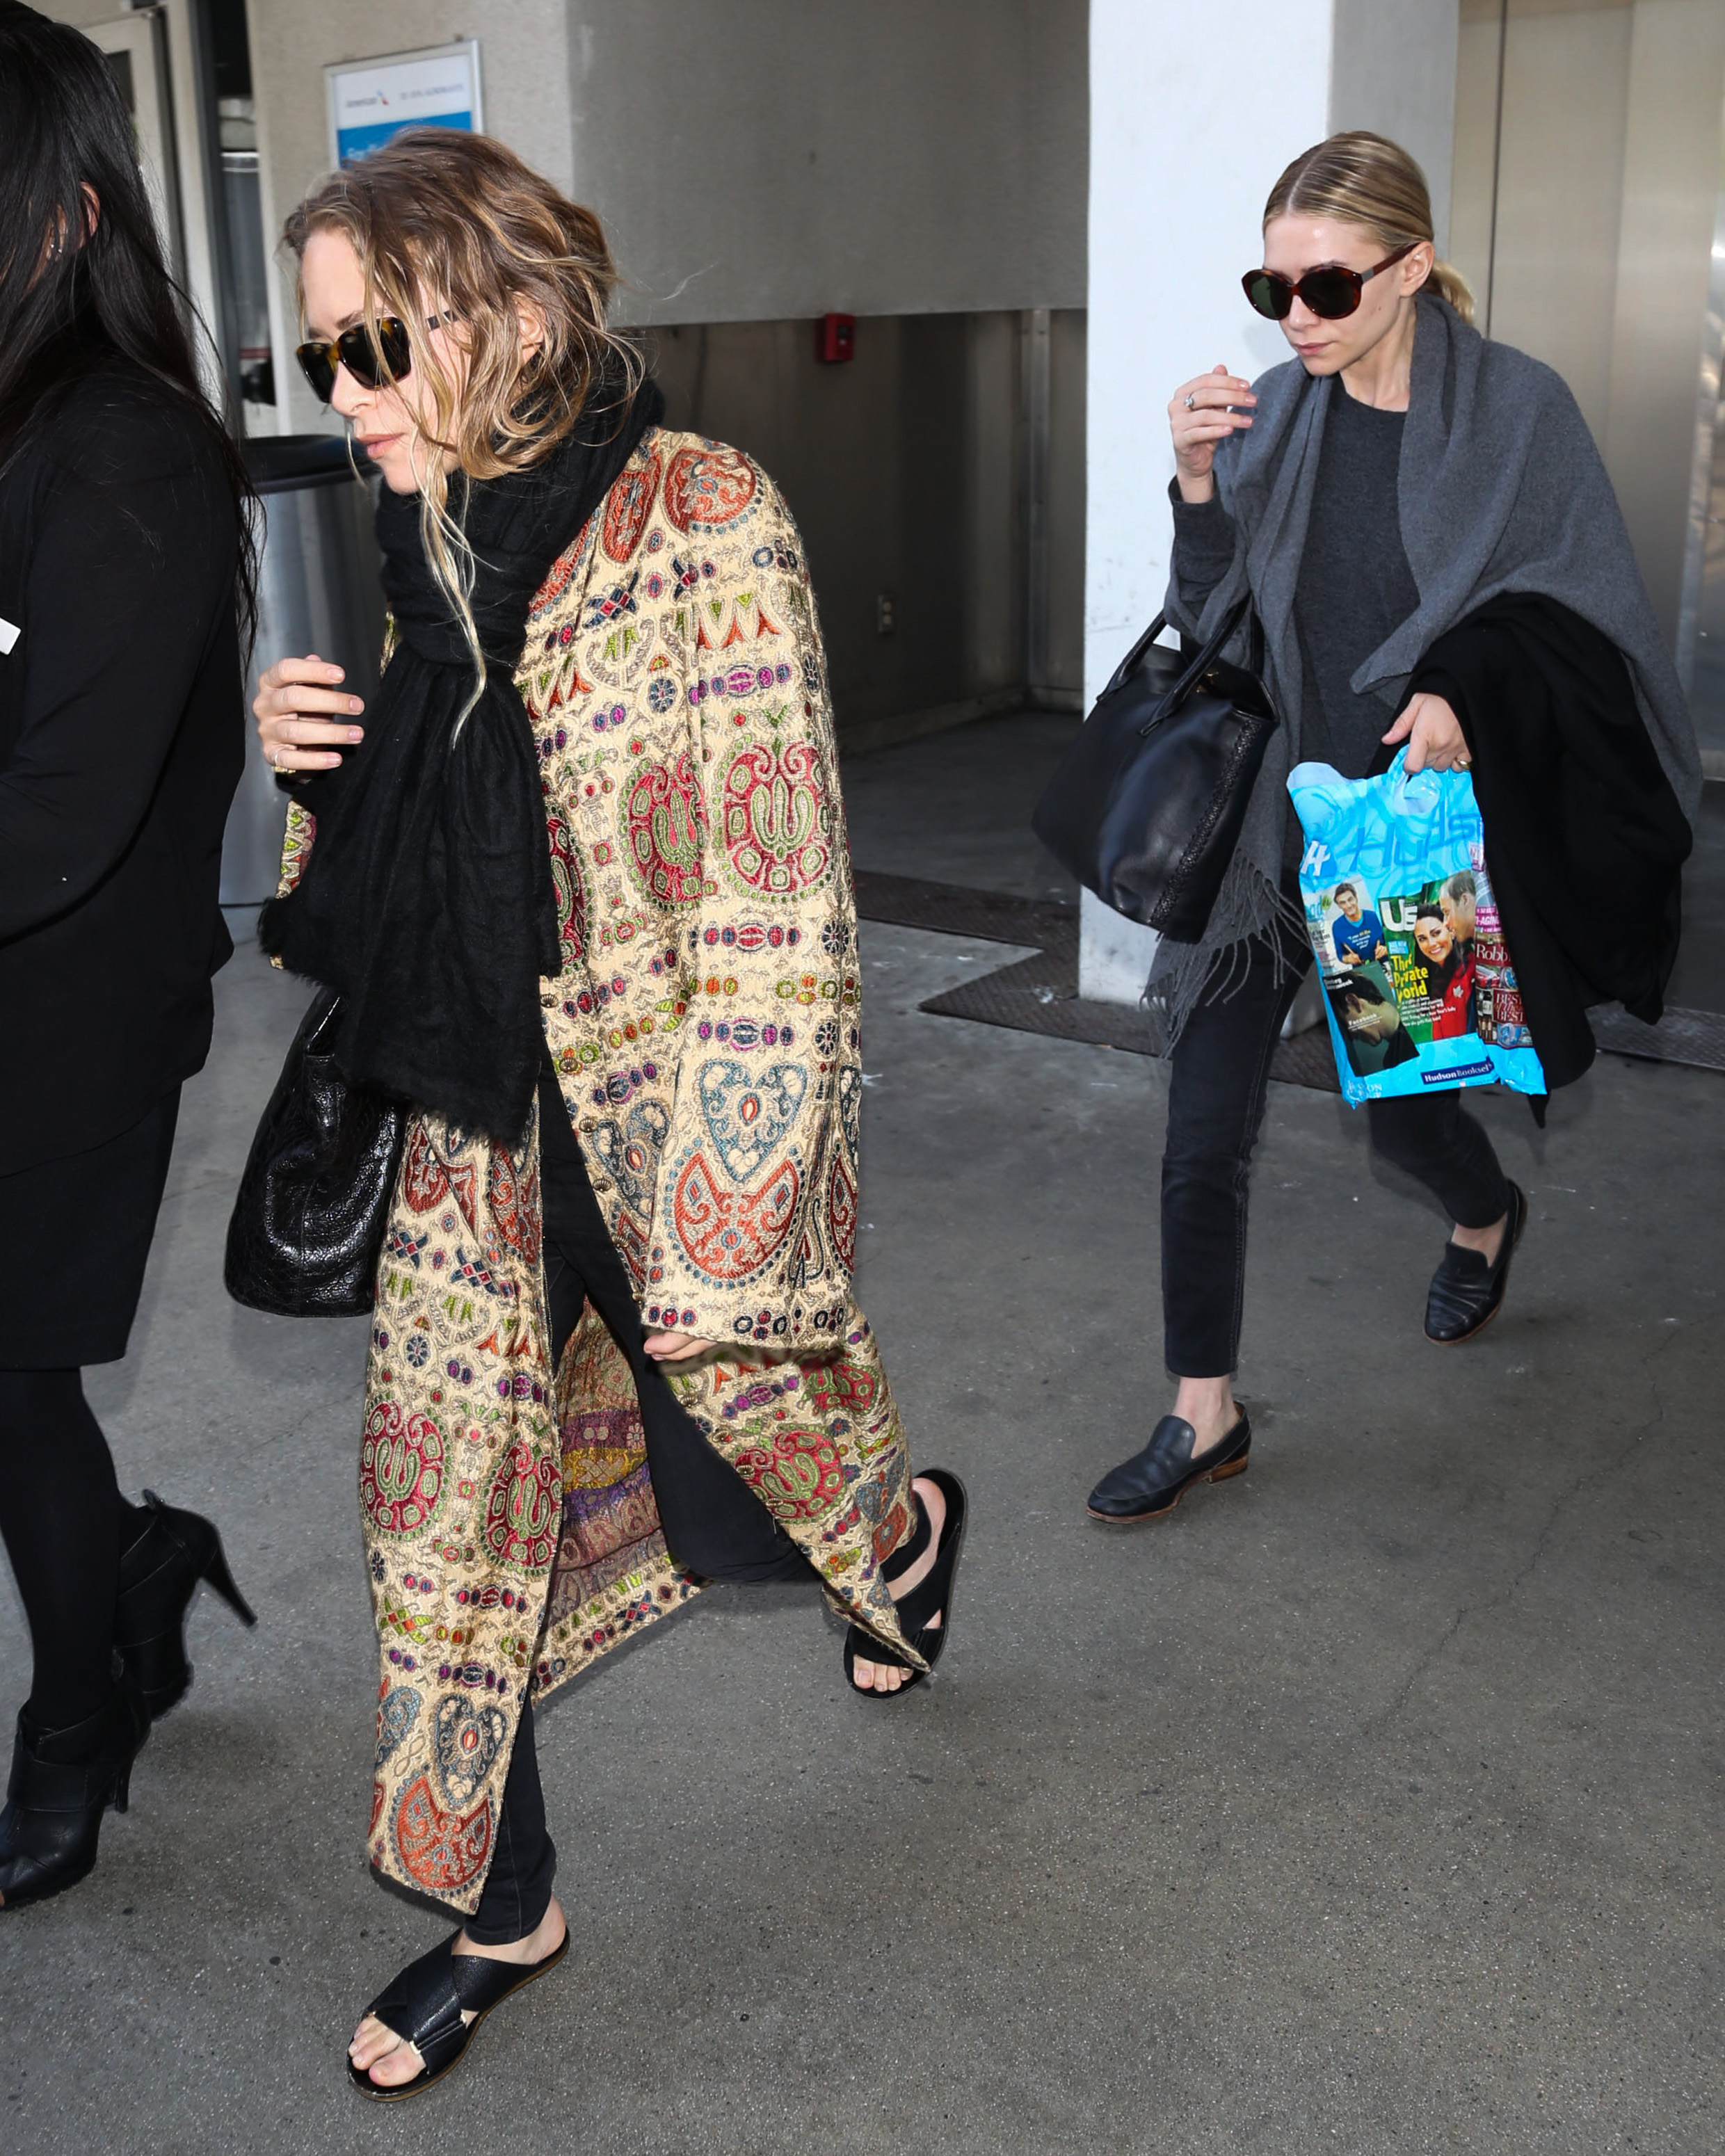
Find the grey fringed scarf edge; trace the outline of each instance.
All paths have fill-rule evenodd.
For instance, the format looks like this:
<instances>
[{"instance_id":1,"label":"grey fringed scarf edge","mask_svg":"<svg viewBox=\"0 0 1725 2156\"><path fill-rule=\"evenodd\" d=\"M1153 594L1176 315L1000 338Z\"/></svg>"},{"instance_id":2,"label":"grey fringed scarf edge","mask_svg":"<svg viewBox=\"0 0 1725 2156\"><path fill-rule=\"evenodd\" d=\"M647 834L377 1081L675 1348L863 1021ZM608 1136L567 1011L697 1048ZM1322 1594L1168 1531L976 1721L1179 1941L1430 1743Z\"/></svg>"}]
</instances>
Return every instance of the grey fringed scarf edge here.
<instances>
[{"instance_id":1,"label":"grey fringed scarf edge","mask_svg":"<svg viewBox=\"0 0 1725 2156\"><path fill-rule=\"evenodd\" d=\"M1225 876L1204 940L1199 945L1159 942L1141 1003L1147 1013L1152 1052L1162 1056L1170 1054L1199 1002L1212 993L1223 1001L1245 986L1256 944L1262 943L1270 956L1274 982L1279 988L1291 968L1285 940L1290 933L1303 943L1307 931L1301 911L1240 850L1236 850Z\"/></svg>"}]
</instances>

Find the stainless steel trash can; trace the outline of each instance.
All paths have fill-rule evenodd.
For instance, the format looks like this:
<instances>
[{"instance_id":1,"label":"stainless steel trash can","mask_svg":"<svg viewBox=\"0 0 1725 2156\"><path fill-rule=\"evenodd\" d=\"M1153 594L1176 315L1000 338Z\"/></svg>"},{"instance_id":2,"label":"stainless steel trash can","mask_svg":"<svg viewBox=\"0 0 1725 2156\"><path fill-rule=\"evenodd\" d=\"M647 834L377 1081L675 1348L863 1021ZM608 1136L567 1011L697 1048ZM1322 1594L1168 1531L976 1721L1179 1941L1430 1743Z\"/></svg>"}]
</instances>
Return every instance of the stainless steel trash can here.
<instances>
[{"instance_id":1,"label":"stainless steel trash can","mask_svg":"<svg viewBox=\"0 0 1725 2156\"><path fill-rule=\"evenodd\" d=\"M249 734L247 765L224 831L220 896L223 906L256 906L275 895L287 799L258 750L249 709L262 670L279 658L315 652L347 669L347 685L369 702L377 685L384 619L371 487L357 478L345 441L319 435L254 437L244 444L246 459L260 495L265 520L260 567L258 632L246 692Z\"/></svg>"}]
</instances>

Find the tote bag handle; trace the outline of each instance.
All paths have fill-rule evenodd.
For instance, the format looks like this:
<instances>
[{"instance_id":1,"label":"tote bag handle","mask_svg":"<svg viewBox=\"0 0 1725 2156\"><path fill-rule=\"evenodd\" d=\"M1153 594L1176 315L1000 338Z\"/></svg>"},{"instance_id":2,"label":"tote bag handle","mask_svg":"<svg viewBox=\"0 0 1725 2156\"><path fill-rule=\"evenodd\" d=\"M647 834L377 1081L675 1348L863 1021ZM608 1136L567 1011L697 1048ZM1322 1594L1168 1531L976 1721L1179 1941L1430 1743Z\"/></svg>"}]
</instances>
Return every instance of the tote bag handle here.
<instances>
[{"instance_id":1,"label":"tote bag handle","mask_svg":"<svg viewBox=\"0 0 1725 2156\"><path fill-rule=\"evenodd\" d=\"M1211 636L1137 732L1144 737L1179 709L1193 690L1214 664L1252 604L1250 591L1230 608ZM1250 613L1250 640L1248 670L1261 680L1263 658L1262 634L1255 610ZM1139 652L1146 648L1166 619L1159 616L1150 637L1140 641Z\"/></svg>"}]
</instances>

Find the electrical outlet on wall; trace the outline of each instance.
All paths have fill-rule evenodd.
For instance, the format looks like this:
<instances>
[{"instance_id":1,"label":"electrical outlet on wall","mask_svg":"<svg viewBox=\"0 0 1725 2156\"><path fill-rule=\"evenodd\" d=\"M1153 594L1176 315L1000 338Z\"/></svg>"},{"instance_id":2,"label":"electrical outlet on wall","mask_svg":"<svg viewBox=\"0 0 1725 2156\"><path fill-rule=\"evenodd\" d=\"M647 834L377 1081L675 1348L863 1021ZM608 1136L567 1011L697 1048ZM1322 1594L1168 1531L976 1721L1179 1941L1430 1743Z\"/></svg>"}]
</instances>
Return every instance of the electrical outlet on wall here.
<instances>
[{"instance_id":1,"label":"electrical outlet on wall","mask_svg":"<svg viewBox=\"0 0 1725 2156\"><path fill-rule=\"evenodd\" d=\"M884 638L894 634L896 624L896 609L894 596L889 591L877 593L876 604L876 624L878 634Z\"/></svg>"}]
</instances>

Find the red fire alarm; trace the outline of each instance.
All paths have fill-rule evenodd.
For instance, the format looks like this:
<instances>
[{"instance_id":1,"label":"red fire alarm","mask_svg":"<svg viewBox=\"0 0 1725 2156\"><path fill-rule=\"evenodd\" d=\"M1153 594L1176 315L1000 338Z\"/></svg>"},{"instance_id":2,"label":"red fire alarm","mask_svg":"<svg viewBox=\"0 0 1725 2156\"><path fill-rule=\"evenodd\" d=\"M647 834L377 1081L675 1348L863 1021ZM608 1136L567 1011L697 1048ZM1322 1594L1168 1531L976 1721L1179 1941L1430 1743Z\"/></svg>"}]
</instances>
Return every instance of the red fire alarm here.
<instances>
[{"instance_id":1,"label":"red fire alarm","mask_svg":"<svg viewBox=\"0 0 1725 2156\"><path fill-rule=\"evenodd\" d=\"M816 348L818 359L824 362L850 362L855 356L855 323L854 316L842 313L827 313L817 323Z\"/></svg>"}]
</instances>

